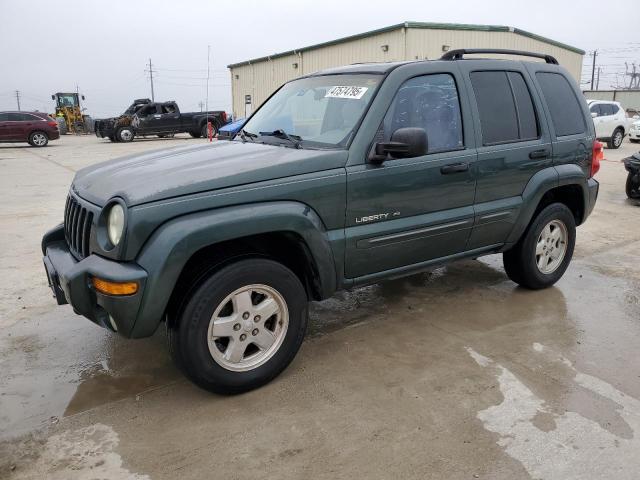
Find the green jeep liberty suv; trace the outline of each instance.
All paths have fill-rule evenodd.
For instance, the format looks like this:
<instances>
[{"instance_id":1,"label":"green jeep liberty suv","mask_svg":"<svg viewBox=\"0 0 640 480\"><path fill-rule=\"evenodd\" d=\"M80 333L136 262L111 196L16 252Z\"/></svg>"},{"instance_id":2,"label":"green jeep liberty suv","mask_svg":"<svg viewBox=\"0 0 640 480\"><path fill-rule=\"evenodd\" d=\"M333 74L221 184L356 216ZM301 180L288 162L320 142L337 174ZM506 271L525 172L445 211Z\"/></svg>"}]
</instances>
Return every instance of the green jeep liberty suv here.
<instances>
[{"instance_id":1,"label":"green jeep liberty suv","mask_svg":"<svg viewBox=\"0 0 640 480\"><path fill-rule=\"evenodd\" d=\"M594 206L599 189L594 177L602 154L587 105L574 81L552 56L505 50L455 50L438 60L355 65L321 71L286 83L259 108L232 141L151 152L97 164L79 171L70 187L63 223L43 236L42 247L48 280L59 304L71 304L75 312L108 329L130 338L150 337L165 320L171 354L183 372L199 386L215 392L236 393L255 388L273 379L294 359L304 337L310 300L324 300L337 291L416 272L438 263L502 252L507 276L525 288L538 289L552 285L564 274L573 254L577 226L584 222ZM470 53L524 55L544 61L464 58Z\"/></svg>"}]
</instances>

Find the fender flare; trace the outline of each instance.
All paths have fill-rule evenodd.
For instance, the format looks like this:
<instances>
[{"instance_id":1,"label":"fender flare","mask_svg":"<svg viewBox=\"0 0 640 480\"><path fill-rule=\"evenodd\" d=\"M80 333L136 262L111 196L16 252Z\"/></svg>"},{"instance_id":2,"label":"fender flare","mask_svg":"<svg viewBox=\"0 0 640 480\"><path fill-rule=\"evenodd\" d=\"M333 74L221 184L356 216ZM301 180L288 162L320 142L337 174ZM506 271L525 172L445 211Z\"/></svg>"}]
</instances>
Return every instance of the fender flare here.
<instances>
[{"instance_id":1,"label":"fender flare","mask_svg":"<svg viewBox=\"0 0 640 480\"><path fill-rule=\"evenodd\" d=\"M522 208L512 231L507 240L507 244L513 244L517 242L528 227L542 198L548 191L560 186L572 185L576 185L580 187L583 196L582 200L585 207L583 214L583 218L579 219L578 224L582 223L588 214L587 207L590 203L589 192L586 175L583 169L577 164L564 164L556 166L549 167L539 171L531 177L522 194Z\"/></svg>"},{"instance_id":2,"label":"fender flare","mask_svg":"<svg viewBox=\"0 0 640 480\"><path fill-rule=\"evenodd\" d=\"M305 204L288 201L234 206L199 212L178 217L163 224L154 232L137 257L137 263L148 272L148 279L138 316L132 332L132 337L142 337L152 335L163 316L173 289L186 263L195 253L203 248L222 242L258 234L283 231L297 234L304 241L313 260L323 298L330 296L336 289L337 281L334 258L323 222L315 211Z\"/></svg>"}]
</instances>

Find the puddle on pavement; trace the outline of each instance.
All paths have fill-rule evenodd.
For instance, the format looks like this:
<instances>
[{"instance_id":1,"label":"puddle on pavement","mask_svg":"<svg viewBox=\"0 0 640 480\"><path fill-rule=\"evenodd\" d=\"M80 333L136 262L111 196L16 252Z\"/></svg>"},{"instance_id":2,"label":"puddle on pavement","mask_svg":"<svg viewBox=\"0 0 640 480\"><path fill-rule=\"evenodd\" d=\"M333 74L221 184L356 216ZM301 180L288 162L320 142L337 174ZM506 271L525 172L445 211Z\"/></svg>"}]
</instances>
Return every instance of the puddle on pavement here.
<instances>
[{"instance_id":1,"label":"puddle on pavement","mask_svg":"<svg viewBox=\"0 0 640 480\"><path fill-rule=\"evenodd\" d=\"M479 261L466 261L402 279L393 280L347 292L341 292L326 301L312 304L308 336L311 340L340 329L355 328L364 323L373 323L372 328L380 326L399 328L405 323L427 322L443 332L459 335L483 335L494 330L515 326L514 342L520 325L527 325L533 335L540 333L557 337L558 342L573 345L586 329L616 343L629 338L619 332L611 333L595 320L601 312L593 311L593 302L586 308L584 299L599 293L602 312L624 310L623 305L634 310L636 316L640 309L637 303L625 302L630 287L623 280L605 277L574 263L558 287L536 292L520 289L506 279L499 256L491 256ZM73 314L69 307L56 308L45 314L20 322L3 332L0 343L0 440L18 436L67 416L148 391L184 379L170 361L163 327L151 339L127 340L100 328ZM595 348L589 353L592 361L607 360L607 349ZM575 321L584 317L587 324ZM556 325L549 318L559 320Z\"/></svg>"}]
</instances>

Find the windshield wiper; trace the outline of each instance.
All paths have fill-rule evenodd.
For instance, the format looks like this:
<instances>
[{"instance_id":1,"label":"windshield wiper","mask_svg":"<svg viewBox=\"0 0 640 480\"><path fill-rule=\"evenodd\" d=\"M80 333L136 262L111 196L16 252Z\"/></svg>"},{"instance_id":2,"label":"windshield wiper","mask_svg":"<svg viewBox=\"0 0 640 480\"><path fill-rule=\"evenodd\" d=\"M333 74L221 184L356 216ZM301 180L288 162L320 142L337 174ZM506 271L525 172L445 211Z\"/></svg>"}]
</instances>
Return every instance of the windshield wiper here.
<instances>
[{"instance_id":1,"label":"windshield wiper","mask_svg":"<svg viewBox=\"0 0 640 480\"><path fill-rule=\"evenodd\" d=\"M273 136L277 138L285 139L291 142L297 149L301 148L302 137L295 135L291 135L287 133L282 129L277 129L271 132L260 132L260 136Z\"/></svg>"},{"instance_id":2,"label":"windshield wiper","mask_svg":"<svg viewBox=\"0 0 640 480\"><path fill-rule=\"evenodd\" d=\"M254 139L258 137L259 136L255 134L247 131L243 129L241 129L239 133L241 138L243 142L246 142L246 138L250 138L253 143Z\"/></svg>"}]
</instances>

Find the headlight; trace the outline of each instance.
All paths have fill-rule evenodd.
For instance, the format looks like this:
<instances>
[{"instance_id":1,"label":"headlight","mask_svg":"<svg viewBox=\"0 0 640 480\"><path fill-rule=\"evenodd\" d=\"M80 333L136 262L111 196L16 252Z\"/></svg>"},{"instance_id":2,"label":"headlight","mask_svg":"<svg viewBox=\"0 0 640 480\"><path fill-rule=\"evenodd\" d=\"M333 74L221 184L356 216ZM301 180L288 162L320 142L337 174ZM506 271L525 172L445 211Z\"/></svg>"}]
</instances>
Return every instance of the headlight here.
<instances>
[{"instance_id":1,"label":"headlight","mask_svg":"<svg viewBox=\"0 0 640 480\"><path fill-rule=\"evenodd\" d=\"M113 246L117 246L121 239L124 227L124 209L120 204L116 203L111 208L108 214L107 225L108 235L109 239Z\"/></svg>"}]
</instances>

